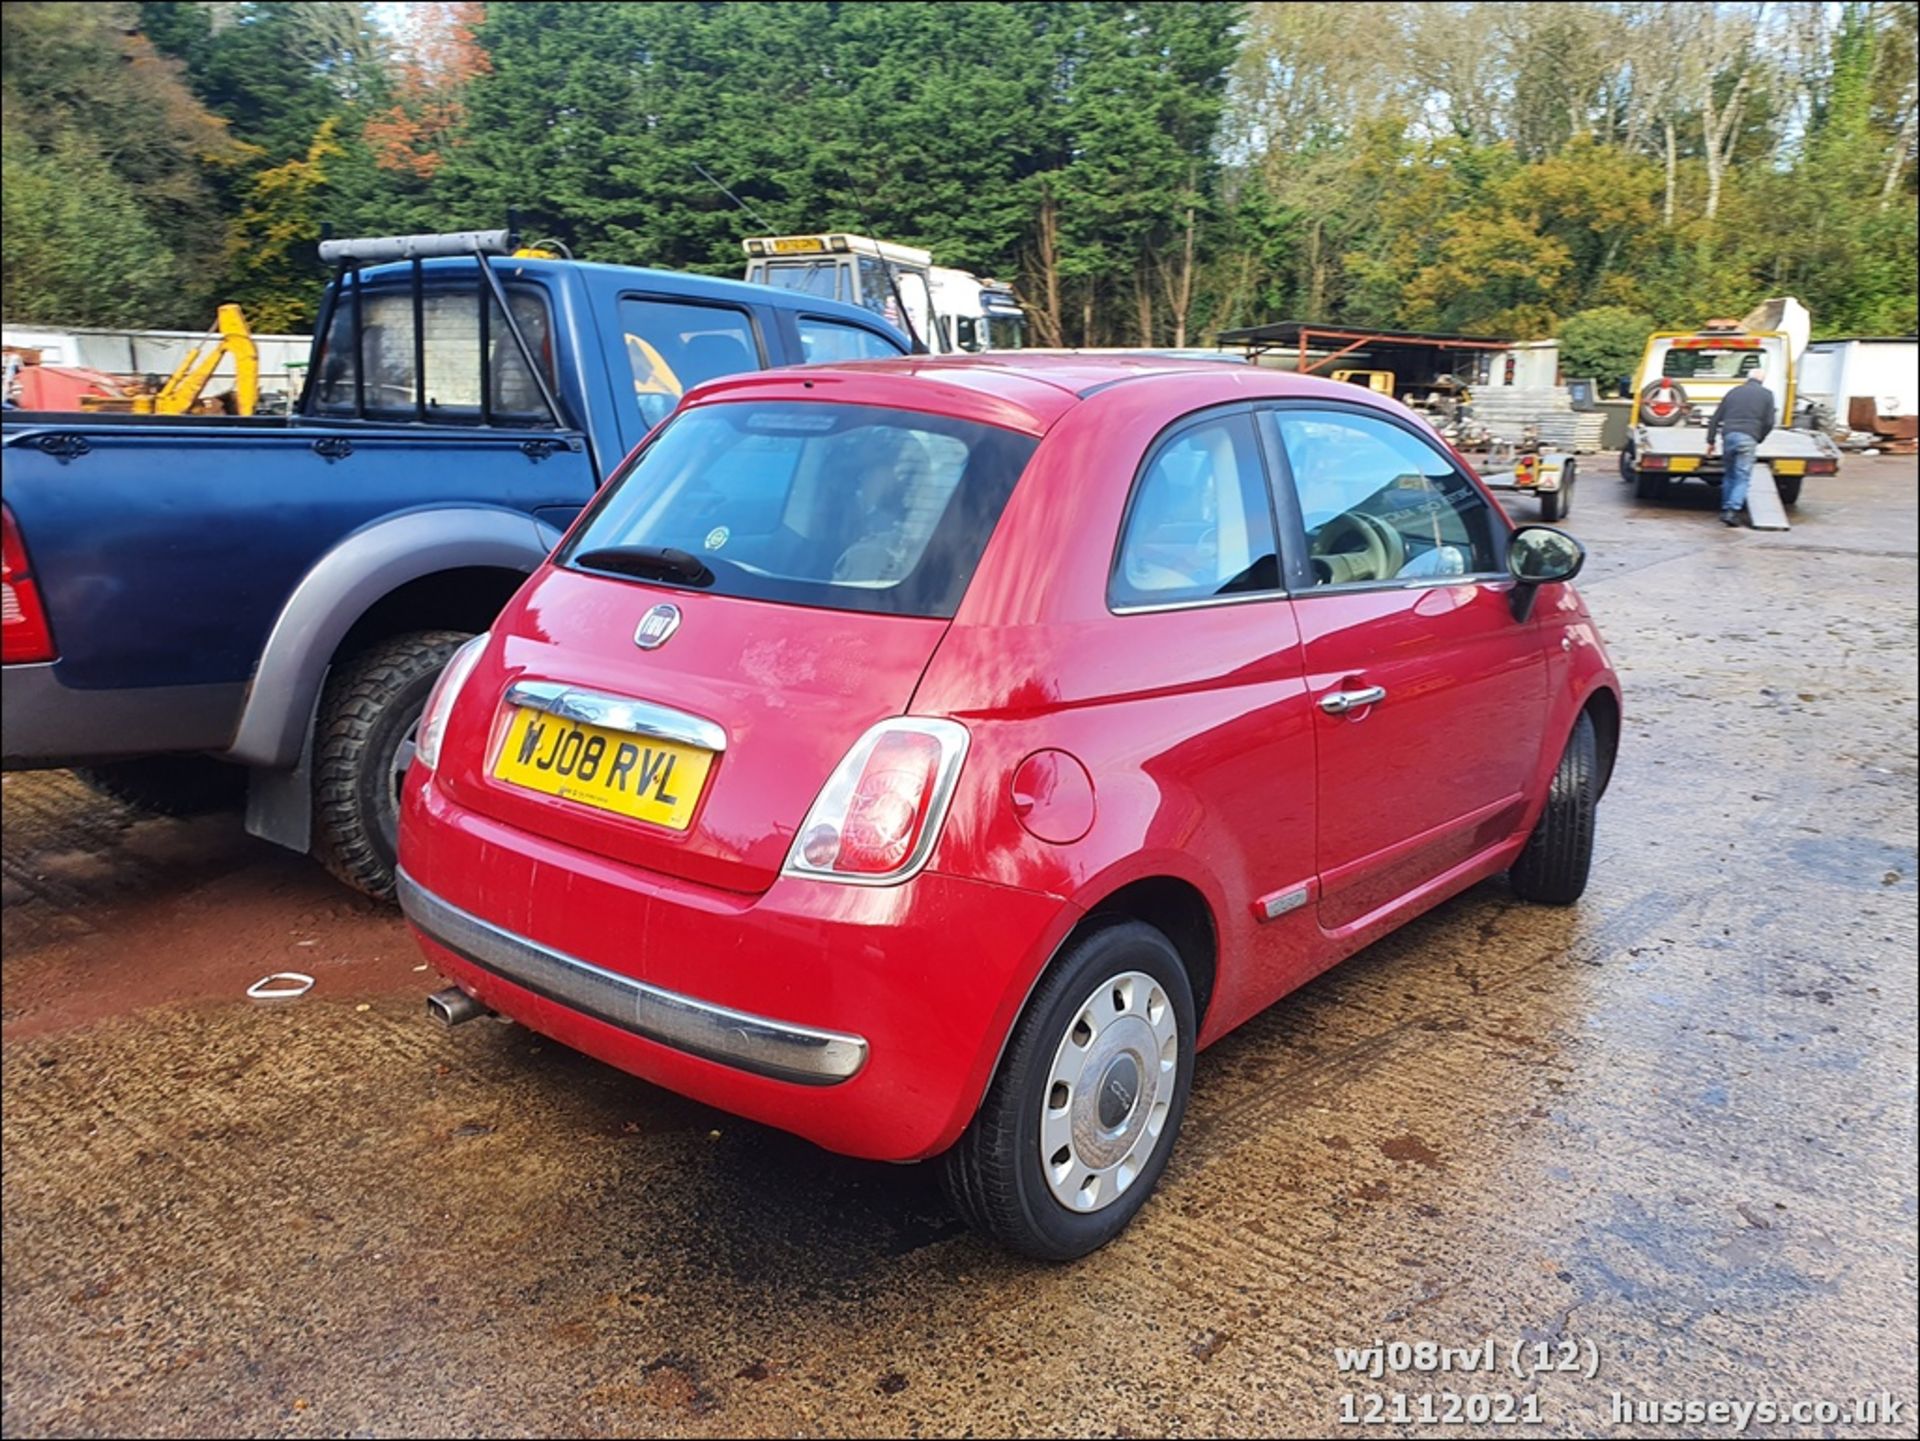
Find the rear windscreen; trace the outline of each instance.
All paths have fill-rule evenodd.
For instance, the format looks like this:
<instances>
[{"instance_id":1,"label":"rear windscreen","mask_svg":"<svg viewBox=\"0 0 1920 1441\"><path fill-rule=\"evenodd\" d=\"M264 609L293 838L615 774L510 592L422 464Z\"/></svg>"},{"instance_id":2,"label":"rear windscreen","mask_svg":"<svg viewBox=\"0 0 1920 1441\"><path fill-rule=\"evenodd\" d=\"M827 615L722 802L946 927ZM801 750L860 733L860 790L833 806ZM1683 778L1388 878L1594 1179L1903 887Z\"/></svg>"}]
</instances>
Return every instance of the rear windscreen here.
<instances>
[{"instance_id":1,"label":"rear windscreen","mask_svg":"<svg viewBox=\"0 0 1920 1441\"><path fill-rule=\"evenodd\" d=\"M951 618L1036 440L1000 428L910 411L831 403L737 402L699 406L672 419L625 473L614 478L566 549L560 563L611 574L635 574L615 553L625 548L681 551L701 564L644 578L754 599L858 611Z\"/></svg>"},{"instance_id":2,"label":"rear windscreen","mask_svg":"<svg viewBox=\"0 0 1920 1441\"><path fill-rule=\"evenodd\" d=\"M1662 359L1662 376L1675 379L1739 379L1762 364L1763 355L1759 349L1746 347L1722 349L1699 347L1682 348L1676 347L1668 350Z\"/></svg>"}]
</instances>

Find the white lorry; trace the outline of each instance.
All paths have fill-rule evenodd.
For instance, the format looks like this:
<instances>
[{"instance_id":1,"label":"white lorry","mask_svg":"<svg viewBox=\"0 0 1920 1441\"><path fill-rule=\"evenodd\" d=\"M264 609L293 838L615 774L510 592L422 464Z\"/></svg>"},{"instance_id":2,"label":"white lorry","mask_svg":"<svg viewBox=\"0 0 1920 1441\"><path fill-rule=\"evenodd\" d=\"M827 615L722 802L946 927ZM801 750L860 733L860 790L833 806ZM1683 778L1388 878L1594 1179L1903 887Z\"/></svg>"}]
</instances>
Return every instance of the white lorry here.
<instances>
[{"instance_id":1,"label":"white lorry","mask_svg":"<svg viewBox=\"0 0 1920 1441\"><path fill-rule=\"evenodd\" d=\"M1750 509L1756 509L1774 491L1785 508L1797 504L1805 476L1837 473L1840 451L1829 437L1809 427L1796 428L1796 366L1810 334L1808 311L1794 298L1768 300L1739 322L1710 322L1696 331L1657 332L1649 338L1635 379L1627 445L1620 455L1621 478L1634 484L1639 500L1666 500L1672 487L1690 478L1718 487L1724 475L1725 447L1707 445L1708 424L1720 401L1752 371L1764 365L1765 383L1775 398L1777 419L1773 432L1758 446ZM1784 528L1784 516L1766 528Z\"/></svg>"},{"instance_id":2,"label":"white lorry","mask_svg":"<svg viewBox=\"0 0 1920 1441\"><path fill-rule=\"evenodd\" d=\"M1023 348L1026 318L1010 286L956 269L935 266L926 250L862 236L836 232L819 234L752 237L742 242L748 259L745 280L864 306L887 319L935 355Z\"/></svg>"}]
</instances>

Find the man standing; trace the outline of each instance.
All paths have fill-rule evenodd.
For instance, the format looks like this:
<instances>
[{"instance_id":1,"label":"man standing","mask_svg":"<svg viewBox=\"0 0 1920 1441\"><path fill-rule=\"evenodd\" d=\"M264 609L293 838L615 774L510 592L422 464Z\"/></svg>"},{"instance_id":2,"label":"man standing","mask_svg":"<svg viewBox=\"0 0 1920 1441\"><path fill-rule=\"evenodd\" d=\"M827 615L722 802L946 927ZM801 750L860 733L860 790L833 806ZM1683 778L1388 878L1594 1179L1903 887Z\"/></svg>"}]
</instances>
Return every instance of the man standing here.
<instances>
[{"instance_id":1,"label":"man standing","mask_svg":"<svg viewBox=\"0 0 1920 1441\"><path fill-rule=\"evenodd\" d=\"M1739 513L1745 506L1756 449L1774 427L1776 416L1775 398L1765 384L1764 361L1748 372L1744 383L1730 390L1713 414L1708 427L1707 450L1712 455L1717 435L1725 433L1726 457L1720 516L1723 525L1738 526Z\"/></svg>"}]
</instances>

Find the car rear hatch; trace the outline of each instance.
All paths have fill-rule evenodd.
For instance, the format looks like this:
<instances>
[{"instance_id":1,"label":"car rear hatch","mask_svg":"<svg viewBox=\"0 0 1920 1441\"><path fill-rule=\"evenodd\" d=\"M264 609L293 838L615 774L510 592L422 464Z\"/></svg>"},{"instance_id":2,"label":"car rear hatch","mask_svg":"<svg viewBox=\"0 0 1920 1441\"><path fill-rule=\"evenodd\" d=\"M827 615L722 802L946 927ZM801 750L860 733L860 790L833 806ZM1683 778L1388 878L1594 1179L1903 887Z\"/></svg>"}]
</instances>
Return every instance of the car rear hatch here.
<instances>
[{"instance_id":1,"label":"car rear hatch","mask_svg":"<svg viewBox=\"0 0 1920 1441\"><path fill-rule=\"evenodd\" d=\"M509 824L619 863L738 893L759 893L775 880L807 810L840 760L873 723L905 712L1033 444L1032 438L972 422L875 407L751 400L684 409L605 492L549 565L496 623L496 641L464 687L448 728L440 781L452 800Z\"/></svg>"}]
</instances>

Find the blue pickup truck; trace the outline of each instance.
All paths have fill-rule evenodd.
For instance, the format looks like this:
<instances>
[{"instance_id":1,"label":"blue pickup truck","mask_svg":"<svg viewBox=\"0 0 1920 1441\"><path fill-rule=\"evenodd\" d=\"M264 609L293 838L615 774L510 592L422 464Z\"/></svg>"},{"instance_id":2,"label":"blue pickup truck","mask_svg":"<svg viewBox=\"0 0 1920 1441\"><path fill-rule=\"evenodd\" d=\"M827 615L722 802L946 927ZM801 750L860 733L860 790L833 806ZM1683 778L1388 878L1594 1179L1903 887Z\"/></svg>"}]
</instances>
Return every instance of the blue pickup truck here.
<instances>
[{"instance_id":1,"label":"blue pickup truck","mask_svg":"<svg viewBox=\"0 0 1920 1441\"><path fill-rule=\"evenodd\" d=\"M733 280L517 255L506 231L327 242L322 256L340 268L328 288L297 413L273 418L6 412L2 433L5 569L0 760L8 770L74 766L97 787L134 805L170 815L244 802L250 832L317 857L342 880L377 897L392 893L396 793L411 757L413 730L437 672L459 643L490 621L608 474L690 386L718 375L784 364L905 354L909 341L869 310Z\"/></svg>"}]
</instances>

